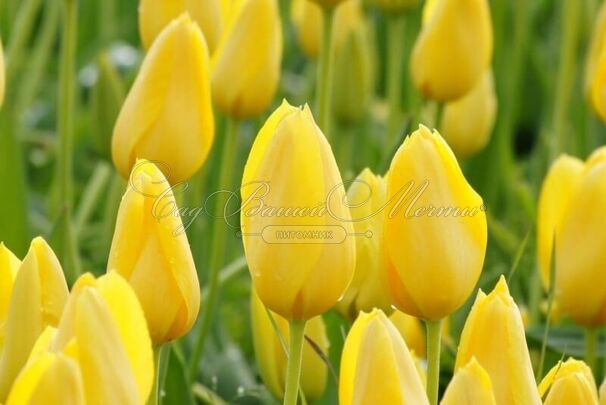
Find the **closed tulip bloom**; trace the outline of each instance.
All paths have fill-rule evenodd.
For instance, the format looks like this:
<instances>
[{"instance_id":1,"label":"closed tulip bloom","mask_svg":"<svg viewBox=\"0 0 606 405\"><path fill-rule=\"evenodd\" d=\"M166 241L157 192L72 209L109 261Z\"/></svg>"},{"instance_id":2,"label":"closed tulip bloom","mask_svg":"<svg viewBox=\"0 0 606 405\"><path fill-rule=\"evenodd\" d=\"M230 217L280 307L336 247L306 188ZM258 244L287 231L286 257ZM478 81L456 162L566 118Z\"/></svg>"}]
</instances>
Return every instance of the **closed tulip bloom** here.
<instances>
[{"instance_id":1,"label":"closed tulip bloom","mask_svg":"<svg viewBox=\"0 0 606 405\"><path fill-rule=\"evenodd\" d=\"M26 362L36 340L47 326L57 326L61 317L68 295L68 290L62 269L53 251L43 239L38 237L33 240L29 250L15 277L12 291L9 302L8 312L4 329L4 342L0 359L0 403L5 401L11 386L19 372Z\"/></svg>"},{"instance_id":2,"label":"closed tulip bloom","mask_svg":"<svg viewBox=\"0 0 606 405\"><path fill-rule=\"evenodd\" d=\"M368 168L363 171L351 185L347 193L348 201L355 232L360 235L356 241L356 266L353 279L342 299L337 303L336 308L341 314L351 320L355 319L360 311L368 312L375 308L381 309L386 313L393 312L387 289L382 278L384 263L381 257L383 218L383 207L386 203L386 182L384 178L373 173Z\"/></svg>"},{"instance_id":3,"label":"closed tulip bloom","mask_svg":"<svg viewBox=\"0 0 606 405\"><path fill-rule=\"evenodd\" d=\"M342 353L339 383L339 405L368 404L413 404L417 405L429 404L423 385L417 371L412 357L398 332L382 311L374 310L370 313L361 313L354 323L346 339Z\"/></svg>"},{"instance_id":4,"label":"closed tulip bloom","mask_svg":"<svg viewBox=\"0 0 606 405\"><path fill-rule=\"evenodd\" d=\"M560 223L574 189L584 171L584 164L581 160L567 155L562 155L553 162L542 184L538 202L537 225L537 254L541 279L544 289L549 290L550 282L551 260L553 252L554 239L559 244L558 238Z\"/></svg>"},{"instance_id":5,"label":"closed tulip bloom","mask_svg":"<svg viewBox=\"0 0 606 405\"><path fill-rule=\"evenodd\" d=\"M5 324L8 312L10 299L14 281L17 271L21 264L20 260L2 243L0 243L0 351L2 350L5 331Z\"/></svg>"},{"instance_id":6,"label":"closed tulip bloom","mask_svg":"<svg viewBox=\"0 0 606 405\"><path fill-rule=\"evenodd\" d=\"M231 0L226 2L226 25L222 38L212 59L212 90L214 103L221 112L233 118L247 118L259 115L267 109L274 98L279 82L282 57L282 30L277 0L245 0L239 1Z\"/></svg>"},{"instance_id":7,"label":"closed tulip bloom","mask_svg":"<svg viewBox=\"0 0 606 405\"><path fill-rule=\"evenodd\" d=\"M456 371L444 394L441 405L474 405L478 404L487 405L496 405L496 401L494 395L491 381L489 375L473 357L470 362Z\"/></svg>"},{"instance_id":8,"label":"closed tulip bloom","mask_svg":"<svg viewBox=\"0 0 606 405\"><path fill-rule=\"evenodd\" d=\"M208 44L209 49L211 53L215 48L220 38L222 27L222 21L220 4L219 0L165 0L161 1L153 0L140 0L139 5L139 29L143 45L146 49L150 48L154 40L170 21L176 18L183 13L187 12L200 27Z\"/></svg>"},{"instance_id":9,"label":"closed tulip bloom","mask_svg":"<svg viewBox=\"0 0 606 405\"><path fill-rule=\"evenodd\" d=\"M174 196L166 179L162 173L153 163L146 161L139 161L133 170L128 188L121 202L107 267L108 272L114 270L121 274L131 285L138 297L144 310L153 343L157 345L179 338L189 331L197 318L200 304L200 288L192 255L180 216L175 214L177 208Z\"/></svg>"},{"instance_id":10,"label":"closed tulip bloom","mask_svg":"<svg viewBox=\"0 0 606 405\"><path fill-rule=\"evenodd\" d=\"M487 71L468 93L461 98L445 104L440 126L441 132L448 143L458 157L463 158L468 157L482 150L488 142L495 123L497 110L497 99L495 93L493 76L491 71Z\"/></svg>"},{"instance_id":11,"label":"closed tulip bloom","mask_svg":"<svg viewBox=\"0 0 606 405\"><path fill-rule=\"evenodd\" d=\"M285 350L288 346L289 336L288 321L276 314L271 314L284 340L284 347L272 324L268 311L253 290L251 294L251 317L253 341L258 365L263 382L277 399L282 400L284 396L287 359ZM326 389L327 365L310 344L306 342L303 347L301 378L301 387L308 401L320 398ZM314 342L323 353L328 355L329 343L323 319L319 316L311 319L305 325L305 335Z\"/></svg>"},{"instance_id":12,"label":"closed tulip bloom","mask_svg":"<svg viewBox=\"0 0 606 405\"><path fill-rule=\"evenodd\" d=\"M393 158L387 179L387 197L389 204L386 209L384 232L388 284L396 307L404 312L419 318L436 321L446 317L460 307L467 299L475 287L483 266L487 241L487 226L482 199L467 182L452 151L437 131L430 132L425 126L421 127L406 139Z\"/></svg>"},{"instance_id":13,"label":"closed tulip bloom","mask_svg":"<svg viewBox=\"0 0 606 405\"><path fill-rule=\"evenodd\" d=\"M598 405L598 394L595 381L591 369L583 362L571 358L564 362L561 361L556 364L542 380L539 386L539 390L544 400L543 405L564 405L573 404Z\"/></svg>"},{"instance_id":14,"label":"closed tulip bloom","mask_svg":"<svg viewBox=\"0 0 606 405\"><path fill-rule=\"evenodd\" d=\"M569 200L563 213L556 239L556 275L555 298L562 313L569 316L578 323L585 326L596 326L606 324L606 289L603 284L598 282L606 265L606 251L604 247L606 243L606 218L603 214L603 208L606 203L606 147L602 147L592 154L585 165L583 172L575 187L571 190Z\"/></svg>"},{"instance_id":15,"label":"closed tulip bloom","mask_svg":"<svg viewBox=\"0 0 606 405\"><path fill-rule=\"evenodd\" d=\"M254 286L261 300L268 308L289 320L307 320L330 309L344 293L353 276L355 261L355 241L352 236L353 228L342 180L329 144L314 121L309 107L295 108L284 102L268 119L260 131L252 147L244 172L241 191L242 197L241 224L245 251ZM281 230L287 235L307 232L316 235L313 240L281 240L276 236ZM286 209L295 215L284 216L279 213Z\"/></svg>"},{"instance_id":16,"label":"closed tulip bloom","mask_svg":"<svg viewBox=\"0 0 606 405\"><path fill-rule=\"evenodd\" d=\"M422 29L413 49L411 60L411 71L414 84L424 96L442 102L450 101L461 98L471 90L490 66L493 49L493 35L489 4L487 0L438 0L426 2Z\"/></svg>"},{"instance_id":17,"label":"closed tulip bloom","mask_svg":"<svg viewBox=\"0 0 606 405\"><path fill-rule=\"evenodd\" d=\"M5 73L4 54L1 40L0 43L0 107L2 107L4 99L5 89Z\"/></svg>"},{"instance_id":18,"label":"closed tulip bloom","mask_svg":"<svg viewBox=\"0 0 606 405\"><path fill-rule=\"evenodd\" d=\"M529 353L525 338L524 326L520 312L509 292L505 279L502 275L493 291L487 295L480 290L466 321L461 336L455 366L456 371L466 365L474 357L490 376L494 391L497 405L541 404L535 381Z\"/></svg>"},{"instance_id":19,"label":"closed tulip bloom","mask_svg":"<svg viewBox=\"0 0 606 405\"><path fill-rule=\"evenodd\" d=\"M584 84L585 95L589 103L602 120L606 120L606 96L603 90L606 80L606 4L603 2L597 15L587 57L585 75L585 86Z\"/></svg>"},{"instance_id":20,"label":"closed tulip bloom","mask_svg":"<svg viewBox=\"0 0 606 405\"><path fill-rule=\"evenodd\" d=\"M187 15L183 15L174 20L164 29L147 54L136 79L119 114L114 130L112 142L112 151L114 163L123 177L127 178L138 158L161 161L165 166L172 185L192 177L205 161L214 139L214 120L211 101L209 63L207 47L203 36L197 24Z\"/></svg>"},{"instance_id":21,"label":"closed tulip bloom","mask_svg":"<svg viewBox=\"0 0 606 405\"><path fill-rule=\"evenodd\" d=\"M404 340L408 348L421 358L426 358L426 343L425 328L423 324L419 319L396 310L389 317L390 320L394 325Z\"/></svg>"}]
</instances>

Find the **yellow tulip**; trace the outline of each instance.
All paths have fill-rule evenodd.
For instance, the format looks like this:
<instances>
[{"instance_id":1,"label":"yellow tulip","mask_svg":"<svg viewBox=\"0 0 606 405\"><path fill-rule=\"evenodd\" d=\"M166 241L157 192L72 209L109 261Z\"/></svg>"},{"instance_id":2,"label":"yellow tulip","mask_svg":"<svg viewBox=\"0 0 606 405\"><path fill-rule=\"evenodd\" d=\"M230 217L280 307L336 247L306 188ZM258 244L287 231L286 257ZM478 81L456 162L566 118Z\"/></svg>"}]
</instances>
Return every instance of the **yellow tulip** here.
<instances>
[{"instance_id":1,"label":"yellow tulip","mask_svg":"<svg viewBox=\"0 0 606 405\"><path fill-rule=\"evenodd\" d=\"M139 5L139 29L143 45L146 49L150 48L154 40L165 27L174 19L186 12L190 14L192 18L200 27L208 44L209 49L212 54L220 38L222 27L221 7L218 0L165 0L161 1L153 0L140 0Z\"/></svg>"},{"instance_id":2,"label":"yellow tulip","mask_svg":"<svg viewBox=\"0 0 606 405\"><path fill-rule=\"evenodd\" d=\"M288 346L289 336L288 321L276 314L271 314L285 342L281 341L274 328L268 312L253 290L251 294L251 312L252 334L256 357L262 379L270 391L277 399L282 400L284 396L287 361L286 352ZM310 344L304 343L302 358L301 381L301 387L307 400L314 400L321 397L326 387L327 365ZM324 354L328 355L329 343L322 316L311 318L305 325L305 335L312 340Z\"/></svg>"},{"instance_id":3,"label":"yellow tulip","mask_svg":"<svg viewBox=\"0 0 606 405\"><path fill-rule=\"evenodd\" d=\"M564 362L558 362L549 372L540 383L539 390L542 397L544 397L543 405L567 405L571 404L598 405L598 394L595 381L591 369L583 362L571 358Z\"/></svg>"},{"instance_id":4,"label":"yellow tulip","mask_svg":"<svg viewBox=\"0 0 606 405\"><path fill-rule=\"evenodd\" d=\"M606 240L606 218L602 214L606 201L606 147L602 147L593 153L587 161L575 187L571 190L567 205L562 215L556 239L556 275L555 298L562 313L569 316L578 323L588 327L606 324L606 288L596 280L600 279L602 270L606 264L606 251L604 247Z\"/></svg>"},{"instance_id":5,"label":"yellow tulip","mask_svg":"<svg viewBox=\"0 0 606 405\"><path fill-rule=\"evenodd\" d=\"M197 318L200 304L200 289L193 258L181 218L177 213L177 206L168 182L162 173L153 163L140 160L133 170L129 186L122 199L118 213L117 222L109 257L107 271L115 270L128 280L138 297L145 313L153 343L157 345L179 338L189 331Z\"/></svg>"},{"instance_id":6,"label":"yellow tulip","mask_svg":"<svg viewBox=\"0 0 606 405\"><path fill-rule=\"evenodd\" d=\"M2 107L4 99L5 89L5 73L4 54L1 40L0 43L0 107Z\"/></svg>"},{"instance_id":7,"label":"yellow tulip","mask_svg":"<svg viewBox=\"0 0 606 405\"><path fill-rule=\"evenodd\" d=\"M396 307L404 312L419 318L436 321L446 317L460 307L467 299L473 290L480 275L486 251L487 237L487 224L481 198L466 181L453 153L437 131L430 132L425 126L421 127L406 139L393 158L387 179L387 193L389 204L386 208L384 232L388 284Z\"/></svg>"},{"instance_id":8,"label":"yellow tulip","mask_svg":"<svg viewBox=\"0 0 606 405\"><path fill-rule=\"evenodd\" d=\"M502 275L493 291L487 295L480 291L467 318L462 332L457 355L455 369L463 367L474 357L490 376L498 405L541 404L533 372L529 353L525 338L524 326L520 311L509 292L505 279Z\"/></svg>"},{"instance_id":9,"label":"yellow tulip","mask_svg":"<svg viewBox=\"0 0 606 405\"><path fill-rule=\"evenodd\" d=\"M466 365L458 369L454 375L444 394L441 405L474 405L478 404L487 405L496 405L496 400L493 391L491 380L488 374L477 361L474 357Z\"/></svg>"},{"instance_id":10,"label":"yellow tulip","mask_svg":"<svg viewBox=\"0 0 606 405\"><path fill-rule=\"evenodd\" d=\"M581 160L567 155L562 155L555 160L551 166L548 173L543 182L538 202L537 227L537 254L541 279L544 288L548 291L550 284L550 272L554 238L560 233L559 228L563 214L566 209L574 188L582 175L584 164ZM555 241L559 246L559 241Z\"/></svg>"},{"instance_id":11,"label":"yellow tulip","mask_svg":"<svg viewBox=\"0 0 606 405\"><path fill-rule=\"evenodd\" d=\"M59 323L68 295L68 290L62 269L53 251L42 238L35 238L15 277L4 330L4 343L0 359L0 403L5 401L11 386L21 369L24 365L37 338L47 326L55 326Z\"/></svg>"},{"instance_id":12,"label":"yellow tulip","mask_svg":"<svg viewBox=\"0 0 606 405\"><path fill-rule=\"evenodd\" d=\"M17 271L21 264L20 260L2 243L0 243L0 351L2 350L5 332L5 325L9 308L9 304L14 281Z\"/></svg>"},{"instance_id":13,"label":"yellow tulip","mask_svg":"<svg viewBox=\"0 0 606 405\"><path fill-rule=\"evenodd\" d=\"M97 279L88 273L81 276L74 285L56 334L48 345L48 349L54 352L65 352L77 360L81 370L87 399L96 398L105 398L102 403L122 403L111 399L112 395L126 399L128 403L144 403L151 390L154 374L152 346L144 314L136 295L125 279L116 272L111 272Z\"/></svg>"},{"instance_id":14,"label":"yellow tulip","mask_svg":"<svg viewBox=\"0 0 606 405\"><path fill-rule=\"evenodd\" d=\"M242 198L241 223L245 252L256 292L268 308L289 320L307 320L330 309L344 293L353 276L355 261L355 241L352 236L353 228L342 180L329 144L315 123L309 107L295 108L284 102L268 119L260 131L252 147L244 172L241 192Z\"/></svg>"},{"instance_id":15,"label":"yellow tulip","mask_svg":"<svg viewBox=\"0 0 606 405\"><path fill-rule=\"evenodd\" d=\"M245 118L257 116L264 112L271 104L279 84L282 55L282 30L277 0L244 0L240 1L230 0L226 8L226 26L217 49L212 58L212 90L214 103L221 112L233 118Z\"/></svg>"},{"instance_id":16,"label":"yellow tulip","mask_svg":"<svg viewBox=\"0 0 606 405\"><path fill-rule=\"evenodd\" d=\"M451 101L462 97L471 90L490 66L493 49L493 35L489 4L487 0L438 0L426 2L422 30L416 41L411 58L411 71L414 84L424 96L442 102Z\"/></svg>"},{"instance_id":17,"label":"yellow tulip","mask_svg":"<svg viewBox=\"0 0 606 405\"><path fill-rule=\"evenodd\" d=\"M209 64L207 47L203 36L197 24L187 15L183 15L174 20L164 29L147 54L136 79L119 114L114 131L112 143L113 159L118 170L124 178L128 177L137 159L143 158L162 162L172 185L192 177L205 161L212 144L214 136L214 122L211 99Z\"/></svg>"},{"instance_id":18,"label":"yellow tulip","mask_svg":"<svg viewBox=\"0 0 606 405\"><path fill-rule=\"evenodd\" d=\"M382 278L384 263L381 258L383 218L383 207L386 203L386 183L385 179L372 173L369 169L365 169L350 186L347 196L354 228L356 234L360 235L356 241L356 266L353 279L342 299L337 303L336 308L341 314L351 320L355 319L360 311L368 312L375 308L381 309L386 313L392 313L391 304L386 287Z\"/></svg>"},{"instance_id":19,"label":"yellow tulip","mask_svg":"<svg viewBox=\"0 0 606 405\"><path fill-rule=\"evenodd\" d=\"M422 322L419 319L397 310L392 313L389 318L396 328L406 343L408 348L420 357L425 358L426 356L426 343L425 328Z\"/></svg>"},{"instance_id":20,"label":"yellow tulip","mask_svg":"<svg viewBox=\"0 0 606 405\"><path fill-rule=\"evenodd\" d=\"M370 313L361 313L354 323L346 339L342 353L339 383L339 405L362 404L414 404L418 405L429 404L422 382L418 374L413 360L405 343L395 328L382 311L374 310Z\"/></svg>"},{"instance_id":21,"label":"yellow tulip","mask_svg":"<svg viewBox=\"0 0 606 405\"><path fill-rule=\"evenodd\" d=\"M586 97L589 103L602 120L606 120L606 92L604 91L606 84L606 3L602 2L599 12L598 12L587 57L584 89Z\"/></svg>"},{"instance_id":22,"label":"yellow tulip","mask_svg":"<svg viewBox=\"0 0 606 405\"><path fill-rule=\"evenodd\" d=\"M497 100L495 93L492 71L487 71L478 82L474 85L473 89L461 98L445 104L440 127L445 139L458 157L463 158L473 155L483 149L488 142L496 120Z\"/></svg>"}]
</instances>

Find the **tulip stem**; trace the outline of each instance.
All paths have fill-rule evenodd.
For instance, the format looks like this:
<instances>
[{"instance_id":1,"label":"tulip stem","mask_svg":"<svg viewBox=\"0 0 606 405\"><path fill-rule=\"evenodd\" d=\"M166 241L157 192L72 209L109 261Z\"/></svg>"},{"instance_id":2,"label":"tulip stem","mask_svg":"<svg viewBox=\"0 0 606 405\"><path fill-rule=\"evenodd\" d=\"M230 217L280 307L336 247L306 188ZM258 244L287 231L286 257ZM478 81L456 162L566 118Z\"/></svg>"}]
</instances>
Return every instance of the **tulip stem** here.
<instances>
[{"instance_id":1,"label":"tulip stem","mask_svg":"<svg viewBox=\"0 0 606 405\"><path fill-rule=\"evenodd\" d=\"M154 383L150 396L147 402L147 405L160 405L162 401L164 381L166 376L168 363L168 358L170 354L170 344L167 344L154 348L154 364L155 366Z\"/></svg>"},{"instance_id":2,"label":"tulip stem","mask_svg":"<svg viewBox=\"0 0 606 405\"><path fill-rule=\"evenodd\" d=\"M595 376L596 372L595 368L596 366L596 352L597 340L598 336L596 328L586 328L585 339L585 361L594 374Z\"/></svg>"},{"instance_id":3,"label":"tulip stem","mask_svg":"<svg viewBox=\"0 0 606 405\"><path fill-rule=\"evenodd\" d=\"M388 32L387 37L388 48L387 53L387 94L389 106L389 114L386 138L386 151L391 151L398 140L399 133L401 122L401 106L402 84L402 65L404 52L405 20L405 16L402 12L392 16L387 19L387 28Z\"/></svg>"},{"instance_id":4,"label":"tulip stem","mask_svg":"<svg viewBox=\"0 0 606 405\"><path fill-rule=\"evenodd\" d=\"M283 405L296 405L298 396L300 375L301 373L302 353L304 338L305 321L290 320L289 323L289 348L287 369L285 395Z\"/></svg>"},{"instance_id":5,"label":"tulip stem","mask_svg":"<svg viewBox=\"0 0 606 405\"><path fill-rule=\"evenodd\" d=\"M316 91L317 102L316 100L318 119L318 125L328 139L332 138L330 124L331 112L332 85L331 81L333 61L332 43L333 31L333 23L335 10L334 6L323 7L323 22L321 51L318 68L318 77Z\"/></svg>"},{"instance_id":6,"label":"tulip stem","mask_svg":"<svg viewBox=\"0 0 606 405\"><path fill-rule=\"evenodd\" d=\"M441 320L436 321L426 321L427 335L427 362L428 366L427 377L427 393L430 405L437 405L438 401L439 380L440 366L440 356Z\"/></svg>"},{"instance_id":7,"label":"tulip stem","mask_svg":"<svg viewBox=\"0 0 606 405\"><path fill-rule=\"evenodd\" d=\"M209 265L208 299L202 313L200 330L196 346L189 365L189 376L190 382L195 380L199 362L202 356L206 339L212 325L212 319L218 298L220 284L219 273L225 259L226 244L224 222L218 213L224 213L229 197L225 191L230 190L232 175L232 171L237 153L237 136L239 128L239 122L231 118L227 120L227 125L220 164L219 178L214 211L210 214L217 217L211 218L213 222L212 235L212 247Z\"/></svg>"}]
</instances>

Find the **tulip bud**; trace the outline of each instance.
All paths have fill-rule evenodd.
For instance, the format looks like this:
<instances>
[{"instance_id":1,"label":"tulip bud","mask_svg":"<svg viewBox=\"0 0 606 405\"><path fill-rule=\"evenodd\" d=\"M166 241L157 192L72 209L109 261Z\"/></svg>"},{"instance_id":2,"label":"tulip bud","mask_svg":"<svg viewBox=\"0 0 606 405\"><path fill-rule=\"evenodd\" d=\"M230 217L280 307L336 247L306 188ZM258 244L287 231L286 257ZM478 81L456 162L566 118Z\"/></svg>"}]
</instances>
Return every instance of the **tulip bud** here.
<instances>
[{"instance_id":1,"label":"tulip bud","mask_svg":"<svg viewBox=\"0 0 606 405\"><path fill-rule=\"evenodd\" d=\"M544 397L543 405L564 405L573 404L598 405L598 394L595 381L591 369L583 362L571 358L564 362L559 361L549 372L543 379L539 385L539 390L542 397Z\"/></svg>"},{"instance_id":2,"label":"tulip bud","mask_svg":"<svg viewBox=\"0 0 606 405\"><path fill-rule=\"evenodd\" d=\"M490 10L487 0L438 0L426 2L423 18L423 25L412 52L411 61L411 71L414 84L424 96L442 102L458 99L470 91L490 66L493 49L493 37Z\"/></svg>"},{"instance_id":3,"label":"tulip bud","mask_svg":"<svg viewBox=\"0 0 606 405\"><path fill-rule=\"evenodd\" d=\"M212 94L215 105L223 113L234 118L247 118L259 115L267 109L274 98L279 82L282 57L282 30L277 0L244 0L230 2L227 8L227 21L231 21L224 32L212 60Z\"/></svg>"},{"instance_id":4,"label":"tulip bud","mask_svg":"<svg viewBox=\"0 0 606 405\"><path fill-rule=\"evenodd\" d=\"M5 91L5 75L4 54L2 44L2 43L0 39L0 107L2 107L4 99Z\"/></svg>"},{"instance_id":5,"label":"tulip bud","mask_svg":"<svg viewBox=\"0 0 606 405\"><path fill-rule=\"evenodd\" d=\"M555 298L561 311L580 324L588 327L606 324L606 289L602 283L596 283L602 276L602 270L606 264L606 231L606 218L603 214L603 208L606 204L606 146L595 151L587 161L583 171L571 190L557 230L555 254L556 270Z\"/></svg>"},{"instance_id":6,"label":"tulip bud","mask_svg":"<svg viewBox=\"0 0 606 405\"><path fill-rule=\"evenodd\" d=\"M9 304L14 281L17 271L21 264L21 261L2 243L0 243L0 352L1 352L3 345L5 333L5 325L9 308Z\"/></svg>"},{"instance_id":7,"label":"tulip bud","mask_svg":"<svg viewBox=\"0 0 606 405\"><path fill-rule=\"evenodd\" d=\"M128 280L138 297L144 310L152 340L156 346L183 336L191 329L197 317L200 304L200 289L192 255L172 190L163 174L153 163L146 161L139 161L132 172L128 188L120 204L115 231L108 261L107 271L115 270ZM162 300L162 305L158 305L159 296Z\"/></svg>"},{"instance_id":8,"label":"tulip bud","mask_svg":"<svg viewBox=\"0 0 606 405\"><path fill-rule=\"evenodd\" d=\"M211 54L219 41L222 29L222 24L221 9L219 0L140 0L139 7L139 29L143 45L145 49L149 49L156 38L169 23L183 13L187 12L191 15L193 20L198 24L203 33Z\"/></svg>"},{"instance_id":9,"label":"tulip bud","mask_svg":"<svg viewBox=\"0 0 606 405\"><path fill-rule=\"evenodd\" d=\"M339 405L362 404L429 404L426 394L412 358L405 343L395 328L382 311L376 309L369 313L361 313L354 323L346 339L342 353L339 383Z\"/></svg>"},{"instance_id":10,"label":"tulip bud","mask_svg":"<svg viewBox=\"0 0 606 405\"><path fill-rule=\"evenodd\" d=\"M584 163L578 159L563 154L553 162L543 182L538 202L537 225L537 251L540 274L542 283L545 290L549 290L550 282L551 262L554 239L559 246L558 236L561 220L574 189L580 178L584 169Z\"/></svg>"},{"instance_id":11,"label":"tulip bud","mask_svg":"<svg viewBox=\"0 0 606 405\"><path fill-rule=\"evenodd\" d=\"M299 109L284 103L270 116L260 131L252 147L244 172L241 191L242 197L241 224L245 251L255 290L264 304L273 311L290 320L306 320L325 312L333 306L345 291L353 276L355 261L355 241L352 236L353 228L342 180L329 144L314 120L308 106Z\"/></svg>"},{"instance_id":12,"label":"tulip bud","mask_svg":"<svg viewBox=\"0 0 606 405\"><path fill-rule=\"evenodd\" d=\"M404 340L408 348L420 357L425 358L426 356L426 343L425 328L423 324L419 319L396 310L389 318L396 328Z\"/></svg>"},{"instance_id":13,"label":"tulip bud","mask_svg":"<svg viewBox=\"0 0 606 405\"><path fill-rule=\"evenodd\" d=\"M386 183L385 179L372 173L369 169L364 169L351 185L347 193L354 230L360 236L356 242L356 265L353 279L342 299L337 303L336 308L343 316L353 321L360 311L368 312L375 308L381 309L386 313L392 313L391 303L382 279L384 263L381 258L383 218L383 208L386 203Z\"/></svg>"},{"instance_id":14,"label":"tulip bud","mask_svg":"<svg viewBox=\"0 0 606 405\"><path fill-rule=\"evenodd\" d=\"M120 112L114 131L112 145L113 159L118 170L124 178L128 177L137 159L142 158L160 161L164 163L170 171L167 175L173 184L183 181L193 176L205 161L212 144L214 136L214 122L210 93L208 52L204 38L197 24L191 21L188 15L183 15L166 26L150 49L144 60L139 73Z\"/></svg>"},{"instance_id":15,"label":"tulip bud","mask_svg":"<svg viewBox=\"0 0 606 405\"><path fill-rule=\"evenodd\" d=\"M464 366L474 357L489 375L493 386L495 397L498 404L524 405L541 403L535 381L528 349L525 338L524 326L520 312L509 292L505 279L502 275L493 291L487 295L480 290L466 321L461 336L455 366L456 371Z\"/></svg>"},{"instance_id":16,"label":"tulip bud","mask_svg":"<svg viewBox=\"0 0 606 405\"><path fill-rule=\"evenodd\" d=\"M38 237L31 242L31 246L18 271L15 278L10 298L6 323L4 329L5 333L4 342L0 359L0 402L4 402L15 379L27 360L35 341L48 325L55 326L59 323L68 295L68 290L62 269L57 258L50 247L43 239Z\"/></svg>"},{"instance_id":17,"label":"tulip bud","mask_svg":"<svg viewBox=\"0 0 606 405\"><path fill-rule=\"evenodd\" d=\"M468 298L475 286L482 270L487 241L487 226L482 199L466 181L453 153L437 131L431 133L425 126L421 127L407 138L397 152L392 162L387 179L387 193L389 204L386 209L384 233L388 283L396 308L416 317L435 321L446 317L460 307Z\"/></svg>"},{"instance_id":18,"label":"tulip bud","mask_svg":"<svg viewBox=\"0 0 606 405\"><path fill-rule=\"evenodd\" d=\"M392 14L399 14L403 12L409 11L417 7L419 3L419 0L369 0L369 4L370 3L382 9L385 13Z\"/></svg>"},{"instance_id":19,"label":"tulip bud","mask_svg":"<svg viewBox=\"0 0 606 405\"><path fill-rule=\"evenodd\" d=\"M334 96L332 99L335 118L343 124L352 126L364 118L371 100L374 88L374 53L370 27L365 19L357 1L351 0L353 4L358 4L356 16L351 23L347 33L341 43L334 46L334 76L332 82Z\"/></svg>"},{"instance_id":20,"label":"tulip bud","mask_svg":"<svg viewBox=\"0 0 606 405\"><path fill-rule=\"evenodd\" d=\"M471 91L461 98L445 104L440 127L445 139L458 157L463 158L473 155L483 149L488 142L495 123L497 108L497 101L495 93L492 71L487 71L474 86Z\"/></svg>"},{"instance_id":21,"label":"tulip bud","mask_svg":"<svg viewBox=\"0 0 606 405\"><path fill-rule=\"evenodd\" d=\"M606 120L606 99L602 94L602 90L606 84L606 3L602 2L601 6L596 19L587 57L585 76L584 90L586 98L594 110L602 120Z\"/></svg>"},{"instance_id":22,"label":"tulip bud","mask_svg":"<svg viewBox=\"0 0 606 405\"><path fill-rule=\"evenodd\" d=\"M264 383L278 400L282 400L284 396L287 359L285 350L288 346L289 336L288 321L276 314L272 313L267 310L254 291L251 292L251 317L253 341L259 370ZM326 389L327 365L309 343L305 343L303 347L301 377L301 387L308 401L320 398ZM318 316L311 319L305 324L305 335L314 342L323 353L328 354L329 342L322 317ZM270 313L284 340L284 348L270 318Z\"/></svg>"},{"instance_id":23,"label":"tulip bud","mask_svg":"<svg viewBox=\"0 0 606 405\"><path fill-rule=\"evenodd\" d=\"M476 360L472 358L467 365L458 369L454 375L444 394L441 405L474 405L478 404L487 405L496 405L496 402L490 378L488 374Z\"/></svg>"}]
</instances>

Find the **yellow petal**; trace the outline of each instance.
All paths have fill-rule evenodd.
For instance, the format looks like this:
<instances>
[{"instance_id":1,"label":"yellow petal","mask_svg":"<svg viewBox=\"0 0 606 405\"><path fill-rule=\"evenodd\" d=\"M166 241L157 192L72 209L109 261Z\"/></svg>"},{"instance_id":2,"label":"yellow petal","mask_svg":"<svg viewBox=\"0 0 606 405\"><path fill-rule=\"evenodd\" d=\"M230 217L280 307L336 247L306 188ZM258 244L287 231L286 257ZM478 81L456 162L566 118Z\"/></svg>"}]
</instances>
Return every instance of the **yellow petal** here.
<instances>
[{"instance_id":1,"label":"yellow petal","mask_svg":"<svg viewBox=\"0 0 606 405\"><path fill-rule=\"evenodd\" d=\"M540 383L539 390L544 399L544 404L551 405L564 405L573 404L598 405L598 394L594 378L591 369L583 362L571 358L564 362L558 362L549 372Z\"/></svg>"},{"instance_id":2,"label":"yellow petal","mask_svg":"<svg viewBox=\"0 0 606 405\"><path fill-rule=\"evenodd\" d=\"M10 298L16 273L22 262L2 243L0 243L0 352L3 345L5 330L5 324L8 312Z\"/></svg>"},{"instance_id":3,"label":"yellow petal","mask_svg":"<svg viewBox=\"0 0 606 405\"><path fill-rule=\"evenodd\" d=\"M494 395L490 378L488 374L476 360L473 358L468 364L458 369L445 392L440 405L474 405L478 404L487 405L496 405L496 401Z\"/></svg>"}]
</instances>

